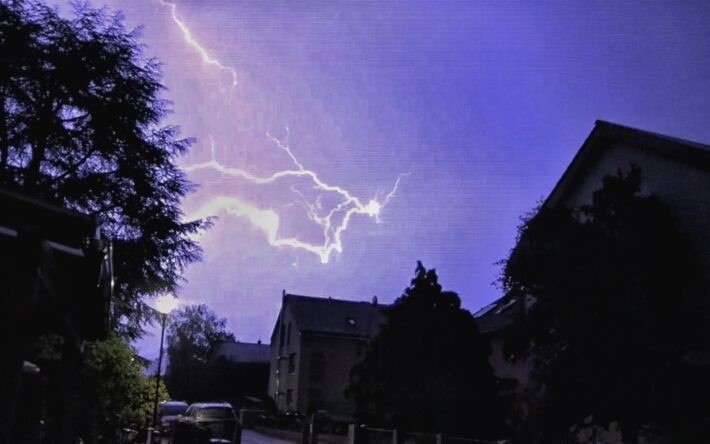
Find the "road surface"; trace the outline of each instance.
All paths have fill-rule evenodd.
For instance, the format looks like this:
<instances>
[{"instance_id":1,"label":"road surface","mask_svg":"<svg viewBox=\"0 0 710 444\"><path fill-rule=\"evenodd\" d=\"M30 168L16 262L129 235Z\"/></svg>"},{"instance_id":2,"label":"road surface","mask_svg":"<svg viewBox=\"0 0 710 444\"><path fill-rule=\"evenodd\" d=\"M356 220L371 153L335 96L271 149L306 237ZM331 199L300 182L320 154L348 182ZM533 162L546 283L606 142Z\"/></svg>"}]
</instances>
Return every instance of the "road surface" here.
<instances>
[{"instance_id":1,"label":"road surface","mask_svg":"<svg viewBox=\"0 0 710 444\"><path fill-rule=\"evenodd\" d=\"M246 429L242 431L242 435L241 444L294 444L294 441L289 441L270 437L256 432L252 430L246 430Z\"/></svg>"},{"instance_id":2,"label":"road surface","mask_svg":"<svg viewBox=\"0 0 710 444\"><path fill-rule=\"evenodd\" d=\"M242 435L241 444L294 444L294 441L289 441L270 437L256 432L252 430L243 430ZM164 438L161 440L161 444L170 444L169 438Z\"/></svg>"}]
</instances>

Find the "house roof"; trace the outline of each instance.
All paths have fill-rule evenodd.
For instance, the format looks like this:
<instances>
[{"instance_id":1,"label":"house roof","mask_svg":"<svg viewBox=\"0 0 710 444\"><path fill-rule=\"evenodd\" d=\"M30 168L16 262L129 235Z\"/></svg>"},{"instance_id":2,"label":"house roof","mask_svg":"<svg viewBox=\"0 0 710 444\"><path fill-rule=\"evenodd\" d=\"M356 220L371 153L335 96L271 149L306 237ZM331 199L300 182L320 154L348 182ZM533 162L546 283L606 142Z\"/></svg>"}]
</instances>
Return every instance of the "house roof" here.
<instances>
[{"instance_id":1,"label":"house roof","mask_svg":"<svg viewBox=\"0 0 710 444\"><path fill-rule=\"evenodd\" d=\"M352 301L328 298L321 298L288 294L284 294L283 301L283 307L288 306L297 328L303 334L319 334L367 338L373 337L378 333L381 326L385 321L382 311L387 305L379 305L375 303Z\"/></svg>"},{"instance_id":2,"label":"house roof","mask_svg":"<svg viewBox=\"0 0 710 444\"><path fill-rule=\"evenodd\" d=\"M524 303L524 295L508 293L490 304L482 308L473 314L480 332L484 334L489 334L502 331L514 323L520 317L522 306Z\"/></svg>"},{"instance_id":3,"label":"house roof","mask_svg":"<svg viewBox=\"0 0 710 444\"><path fill-rule=\"evenodd\" d=\"M688 166L710 172L710 145L703 144L604 121L596 120L595 126L546 200L544 205L550 207L554 206L565 200L569 191L573 189L576 184L583 179L585 172L601 154L605 150L614 145L620 144L649 152L661 157L684 163Z\"/></svg>"},{"instance_id":4,"label":"house roof","mask_svg":"<svg viewBox=\"0 0 710 444\"><path fill-rule=\"evenodd\" d=\"M224 341L218 344L213 355L216 357L222 356L235 363L261 363L268 364L270 361L270 346L267 344Z\"/></svg>"},{"instance_id":5,"label":"house roof","mask_svg":"<svg viewBox=\"0 0 710 444\"><path fill-rule=\"evenodd\" d=\"M81 248L85 246L86 238L97 238L97 223L94 217L73 211L0 188L0 235L11 237L16 237L21 230L30 227L50 243L50 247L79 256Z\"/></svg>"},{"instance_id":6,"label":"house roof","mask_svg":"<svg viewBox=\"0 0 710 444\"><path fill-rule=\"evenodd\" d=\"M605 150L618 144L652 153L657 156L683 163L706 172L710 172L710 145L703 144L609 122L597 120L593 129L543 204L548 207L554 207L567 199L569 194L579 182L583 180L587 171ZM522 298L507 294L473 314L482 333L491 333L502 331L516 321L515 313L519 311Z\"/></svg>"}]
</instances>

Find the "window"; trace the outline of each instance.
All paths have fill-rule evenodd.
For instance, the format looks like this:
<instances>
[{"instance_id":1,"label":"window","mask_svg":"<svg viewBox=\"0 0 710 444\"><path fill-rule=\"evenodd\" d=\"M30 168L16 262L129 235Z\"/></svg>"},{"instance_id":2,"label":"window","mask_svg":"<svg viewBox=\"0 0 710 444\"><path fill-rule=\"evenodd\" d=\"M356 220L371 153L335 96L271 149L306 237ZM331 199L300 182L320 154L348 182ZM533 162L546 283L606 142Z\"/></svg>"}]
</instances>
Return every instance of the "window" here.
<instances>
[{"instance_id":1,"label":"window","mask_svg":"<svg viewBox=\"0 0 710 444\"><path fill-rule=\"evenodd\" d=\"M296 355L295 353L291 353L289 356L289 373L294 373L296 368Z\"/></svg>"},{"instance_id":2,"label":"window","mask_svg":"<svg viewBox=\"0 0 710 444\"><path fill-rule=\"evenodd\" d=\"M226 407L208 407L200 409L198 415L197 415L199 419L230 419L235 417L235 414L232 408Z\"/></svg>"},{"instance_id":3,"label":"window","mask_svg":"<svg viewBox=\"0 0 710 444\"><path fill-rule=\"evenodd\" d=\"M310 367L309 380L312 382L320 382L324 379L325 360L323 352L313 351L310 355Z\"/></svg>"},{"instance_id":4,"label":"window","mask_svg":"<svg viewBox=\"0 0 710 444\"><path fill-rule=\"evenodd\" d=\"M288 345L290 344L291 332L291 324L289 321L287 328L286 340L286 344Z\"/></svg>"},{"instance_id":5,"label":"window","mask_svg":"<svg viewBox=\"0 0 710 444\"><path fill-rule=\"evenodd\" d=\"M160 411L161 418L163 416L175 416L185 414L188 407L187 403L181 402L169 401L161 404Z\"/></svg>"},{"instance_id":6,"label":"window","mask_svg":"<svg viewBox=\"0 0 710 444\"><path fill-rule=\"evenodd\" d=\"M293 391L292 389L288 389L287 392L287 397L286 402L287 400L287 405L290 406L293 404Z\"/></svg>"},{"instance_id":7,"label":"window","mask_svg":"<svg viewBox=\"0 0 710 444\"><path fill-rule=\"evenodd\" d=\"M284 344L284 341L285 331L283 322L280 322L280 326L279 331L280 331L279 340L279 345L281 348Z\"/></svg>"}]
</instances>

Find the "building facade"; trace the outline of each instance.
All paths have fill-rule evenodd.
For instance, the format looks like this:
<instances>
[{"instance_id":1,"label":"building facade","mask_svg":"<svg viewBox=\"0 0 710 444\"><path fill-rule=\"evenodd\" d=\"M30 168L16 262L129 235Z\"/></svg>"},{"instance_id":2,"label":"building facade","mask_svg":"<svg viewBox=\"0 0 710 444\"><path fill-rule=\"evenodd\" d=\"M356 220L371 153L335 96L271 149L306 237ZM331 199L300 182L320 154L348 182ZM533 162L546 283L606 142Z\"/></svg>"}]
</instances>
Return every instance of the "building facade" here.
<instances>
[{"instance_id":1,"label":"building facade","mask_svg":"<svg viewBox=\"0 0 710 444\"><path fill-rule=\"evenodd\" d=\"M346 397L344 391L349 382L351 368L362 359L372 338L378 333L384 322L383 306L377 304L376 298L371 302L358 302L293 295L283 292L281 309L271 336L271 362L269 382L269 396L273 398L279 411L288 412L310 413L323 411L334 417L348 418L352 415L354 407L353 402Z\"/></svg>"},{"instance_id":2,"label":"building facade","mask_svg":"<svg viewBox=\"0 0 710 444\"><path fill-rule=\"evenodd\" d=\"M604 176L623 171L628 171L631 165L639 166L642 175L641 196L656 195L663 204L669 208L678 227L694 244L703 269L710 269L710 231L706 228L710 223L710 146L598 120L594 128L546 200L543 205L550 208L562 206L570 208L591 204L594 191L601 189ZM530 295L518 295L508 294L474 314L483 333L488 335L493 343L491 362L499 377L512 377L524 383L530 366L526 364L521 370L517 357L504 356L502 352L503 339L514 323L521 321L534 300ZM710 275L706 275L699 292L707 296L710 288ZM708 316L710 320L710 302Z\"/></svg>"},{"instance_id":3,"label":"building facade","mask_svg":"<svg viewBox=\"0 0 710 444\"><path fill-rule=\"evenodd\" d=\"M593 193L602 187L602 179L606 176L628 171L632 165L640 168L642 179L640 194L646 196L653 194L669 209L678 229L692 241L703 270L710 270L710 232L707 228L710 223L710 146L598 120L593 129L543 204L547 208L565 207L573 208L592 203ZM521 338L516 336L516 326L525 322L528 310L536 301L531 295L509 293L474 314L480 329L489 339L492 351L489 360L507 395L519 402L513 402L513 407L521 410L516 416L525 417L529 412L530 399L535 399L541 388L532 385L530 376L533 369L534 356L514 356L506 345ZM710 276L706 273L695 292L701 301L705 301L706 319L710 321ZM688 362L710 367L710 350L692 350Z\"/></svg>"}]
</instances>

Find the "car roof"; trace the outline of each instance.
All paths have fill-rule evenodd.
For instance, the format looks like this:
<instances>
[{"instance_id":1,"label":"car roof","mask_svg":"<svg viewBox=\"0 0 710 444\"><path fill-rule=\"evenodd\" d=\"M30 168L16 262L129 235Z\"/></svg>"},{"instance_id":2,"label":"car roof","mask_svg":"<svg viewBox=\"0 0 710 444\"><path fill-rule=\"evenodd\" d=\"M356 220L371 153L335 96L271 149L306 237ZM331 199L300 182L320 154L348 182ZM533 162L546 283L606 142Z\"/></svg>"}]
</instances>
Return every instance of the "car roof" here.
<instances>
[{"instance_id":1,"label":"car roof","mask_svg":"<svg viewBox=\"0 0 710 444\"><path fill-rule=\"evenodd\" d=\"M233 408L231 404L226 402L216 403L218 402L202 402L200 403L194 403L189 407L204 408L228 408L232 409Z\"/></svg>"},{"instance_id":2,"label":"car roof","mask_svg":"<svg viewBox=\"0 0 710 444\"><path fill-rule=\"evenodd\" d=\"M174 405L186 406L188 405L187 402L183 401L163 401L162 400L161 405L176 406Z\"/></svg>"}]
</instances>

